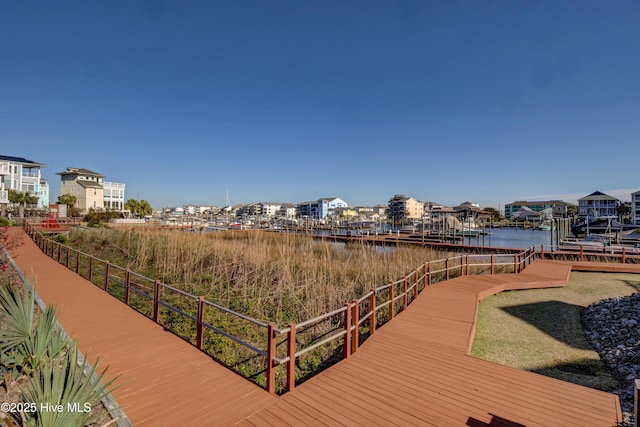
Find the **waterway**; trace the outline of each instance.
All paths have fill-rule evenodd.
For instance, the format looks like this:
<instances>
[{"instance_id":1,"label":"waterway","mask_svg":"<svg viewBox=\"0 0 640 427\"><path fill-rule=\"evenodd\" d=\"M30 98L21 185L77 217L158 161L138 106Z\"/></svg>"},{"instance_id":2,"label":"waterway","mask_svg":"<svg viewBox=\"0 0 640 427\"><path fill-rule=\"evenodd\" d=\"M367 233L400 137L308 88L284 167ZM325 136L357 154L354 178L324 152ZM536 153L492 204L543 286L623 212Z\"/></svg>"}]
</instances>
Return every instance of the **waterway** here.
<instances>
[{"instance_id":1,"label":"waterway","mask_svg":"<svg viewBox=\"0 0 640 427\"><path fill-rule=\"evenodd\" d=\"M533 229L497 228L486 231L492 233L489 235L482 235L464 238L464 245L501 247L512 248L520 248L524 249L533 246L540 248L541 244L548 248L551 244L551 231Z\"/></svg>"}]
</instances>

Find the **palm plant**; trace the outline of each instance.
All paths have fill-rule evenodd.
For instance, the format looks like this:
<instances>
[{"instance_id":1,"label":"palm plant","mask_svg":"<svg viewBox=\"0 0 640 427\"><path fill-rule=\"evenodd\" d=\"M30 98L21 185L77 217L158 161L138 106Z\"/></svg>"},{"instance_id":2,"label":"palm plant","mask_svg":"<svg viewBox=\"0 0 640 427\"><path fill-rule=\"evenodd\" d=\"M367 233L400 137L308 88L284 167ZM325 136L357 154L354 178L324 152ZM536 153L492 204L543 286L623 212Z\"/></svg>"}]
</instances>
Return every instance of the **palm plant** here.
<instances>
[{"instance_id":1,"label":"palm plant","mask_svg":"<svg viewBox=\"0 0 640 427\"><path fill-rule=\"evenodd\" d=\"M11 373L11 377L15 379L19 373L29 374L37 370L43 365L49 363L65 350L69 343L64 334L57 324L54 307L46 307L38 318L35 327L33 327L35 302L34 293L27 288L21 293L13 286L2 285L0 289L0 311L5 319L5 327L0 330L0 351L5 359L0 362L4 370L3 374Z\"/></svg>"},{"instance_id":2,"label":"palm plant","mask_svg":"<svg viewBox=\"0 0 640 427\"><path fill-rule=\"evenodd\" d=\"M104 380L107 368L99 372L97 362L90 370L85 358L80 364L76 342L72 344L66 353L51 363L43 365L31 379L23 394L23 401L28 402L47 402L50 407L36 406L36 411L27 413L27 425L37 427L55 427L84 426L91 423L96 414L92 409L108 392L107 388L111 386L117 378L112 379L105 384ZM61 410L52 410L51 407L61 408ZM88 381L87 377L94 380Z\"/></svg>"},{"instance_id":3,"label":"palm plant","mask_svg":"<svg viewBox=\"0 0 640 427\"><path fill-rule=\"evenodd\" d=\"M27 204L33 204L37 203L38 198L32 195L27 192L21 192L14 190L10 189L8 195L9 200L11 203L15 203L19 205L19 216L21 219L24 218L25 209Z\"/></svg>"},{"instance_id":4,"label":"palm plant","mask_svg":"<svg viewBox=\"0 0 640 427\"><path fill-rule=\"evenodd\" d=\"M90 368L85 358L79 363L79 355L76 342L70 340L57 322L55 309L46 306L35 321L35 292L26 288L21 291L9 284L0 284L0 317L4 321L0 331L0 371L7 386L20 375L30 375L30 380L23 392L23 402L46 402L59 410L35 405L35 412L27 412L27 425L39 427L43 426L52 427L83 426L91 422L95 413L91 410L103 397L109 393L108 389L117 378L112 379L106 383L103 382L107 368L97 373L97 365Z\"/></svg>"}]
</instances>

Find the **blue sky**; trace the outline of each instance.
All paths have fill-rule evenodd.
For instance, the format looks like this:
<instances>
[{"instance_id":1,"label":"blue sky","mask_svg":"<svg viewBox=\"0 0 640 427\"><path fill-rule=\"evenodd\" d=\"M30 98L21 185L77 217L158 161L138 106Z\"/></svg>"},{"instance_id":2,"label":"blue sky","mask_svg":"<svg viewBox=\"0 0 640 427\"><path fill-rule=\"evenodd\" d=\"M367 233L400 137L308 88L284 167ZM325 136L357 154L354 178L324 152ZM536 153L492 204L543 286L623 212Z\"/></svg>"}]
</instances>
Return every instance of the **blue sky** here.
<instances>
[{"instance_id":1,"label":"blue sky","mask_svg":"<svg viewBox=\"0 0 640 427\"><path fill-rule=\"evenodd\" d=\"M23 157L49 165L43 175L50 181L53 201L59 194L59 172L69 166L87 168L106 175L107 180L127 183L127 198L148 199L154 207L188 204L224 205L226 186L232 203L264 201L298 202L336 195L352 205L385 204L395 193L452 205L468 200L494 207L516 200L558 198L570 201L599 189L627 200L631 191L639 190L640 125L640 3L636 1L584 2L560 1L186 1L81 0L36 2L8 1L0 3L0 154Z\"/></svg>"}]
</instances>

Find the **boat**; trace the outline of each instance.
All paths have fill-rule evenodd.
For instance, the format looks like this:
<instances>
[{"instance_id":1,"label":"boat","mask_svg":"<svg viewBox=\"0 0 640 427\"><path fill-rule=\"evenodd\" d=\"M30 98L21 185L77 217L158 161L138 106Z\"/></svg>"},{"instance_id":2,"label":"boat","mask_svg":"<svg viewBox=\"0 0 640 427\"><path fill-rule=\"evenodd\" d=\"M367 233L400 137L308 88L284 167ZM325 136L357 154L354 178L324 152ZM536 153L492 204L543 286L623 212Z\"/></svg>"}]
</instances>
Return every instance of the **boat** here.
<instances>
[{"instance_id":1,"label":"boat","mask_svg":"<svg viewBox=\"0 0 640 427\"><path fill-rule=\"evenodd\" d=\"M603 247L611 245L611 239L609 235L601 234L603 235L594 234L586 236L584 239L566 239L561 242L561 247Z\"/></svg>"},{"instance_id":2,"label":"boat","mask_svg":"<svg viewBox=\"0 0 640 427\"><path fill-rule=\"evenodd\" d=\"M596 234L587 236L585 239L571 239L563 240L558 248L560 250L581 250L601 253L622 254L623 252L627 254L640 254L640 247L633 245L612 244L612 242L607 235L601 235Z\"/></svg>"},{"instance_id":3,"label":"boat","mask_svg":"<svg viewBox=\"0 0 640 427\"><path fill-rule=\"evenodd\" d=\"M455 233L465 236L477 236L481 233L473 217L466 217L462 222L459 229Z\"/></svg>"},{"instance_id":4,"label":"boat","mask_svg":"<svg viewBox=\"0 0 640 427\"><path fill-rule=\"evenodd\" d=\"M584 235L607 233L624 233L629 234L636 230L638 227L631 224L624 224L620 222L614 217L609 216L601 217L594 217L590 216L585 218L579 218L571 227L571 231L576 237Z\"/></svg>"},{"instance_id":5,"label":"boat","mask_svg":"<svg viewBox=\"0 0 640 427\"><path fill-rule=\"evenodd\" d=\"M540 230L546 231L550 231L552 227L552 225L551 220L547 219L545 219L545 220L541 222L539 226L537 228Z\"/></svg>"}]
</instances>

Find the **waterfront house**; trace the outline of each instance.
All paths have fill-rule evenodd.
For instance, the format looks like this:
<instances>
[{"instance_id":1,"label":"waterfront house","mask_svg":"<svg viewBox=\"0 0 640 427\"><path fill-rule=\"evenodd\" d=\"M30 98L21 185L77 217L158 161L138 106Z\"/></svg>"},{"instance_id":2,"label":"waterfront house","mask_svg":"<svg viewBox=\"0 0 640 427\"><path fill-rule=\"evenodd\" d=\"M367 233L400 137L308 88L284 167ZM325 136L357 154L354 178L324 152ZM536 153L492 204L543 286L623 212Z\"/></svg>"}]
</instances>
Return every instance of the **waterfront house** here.
<instances>
[{"instance_id":1,"label":"waterfront house","mask_svg":"<svg viewBox=\"0 0 640 427\"><path fill-rule=\"evenodd\" d=\"M535 211L527 206L522 206L516 211L512 212L511 217L509 217L513 220L534 221L541 221L544 217L543 211Z\"/></svg>"},{"instance_id":2,"label":"waterfront house","mask_svg":"<svg viewBox=\"0 0 640 427\"><path fill-rule=\"evenodd\" d=\"M282 203L278 211L276 216L282 217L287 219L295 217L296 213L296 207L294 204L290 203Z\"/></svg>"},{"instance_id":3,"label":"waterfront house","mask_svg":"<svg viewBox=\"0 0 640 427\"><path fill-rule=\"evenodd\" d=\"M541 212L547 209L551 209L554 217L557 218L562 218L567 216L568 208L570 204L561 200L537 201L515 201L512 203L506 204L504 213L506 219L515 219L513 214L525 206L535 212Z\"/></svg>"},{"instance_id":4,"label":"waterfront house","mask_svg":"<svg viewBox=\"0 0 640 427\"><path fill-rule=\"evenodd\" d=\"M582 198L578 199L578 216L582 218L593 217L617 217L620 204L620 200L616 198L603 193L599 191L597 191Z\"/></svg>"},{"instance_id":5,"label":"waterfront house","mask_svg":"<svg viewBox=\"0 0 640 427\"><path fill-rule=\"evenodd\" d=\"M125 196L125 183L106 182L106 180L103 184L103 200L104 208L113 210L122 211L124 210Z\"/></svg>"},{"instance_id":6,"label":"waterfront house","mask_svg":"<svg viewBox=\"0 0 640 427\"><path fill-rule=\"evenodd\" d=\"M277 216L280 210L283 203L271 202L262 202L260 203L261 207L262 215L267 217L272 218Z\"/></svg>"},{"instance_id":7,"label":"waterfront house","mask_svg":"<svg viewBox=\"0 0 640 427\"><path fill-rule=\"evenodd\" d=\"M400 221L404 219L415 220L421 219L424 213L424 203L412 197L408 197L399 193L389 200L388 204L387 217L395 222Z\"/></svg>"},{"instance_id":8,"label":"waterfront house","mask_svg":"<svg viewBox=\"0 0 640 427\"><path fill-rule=\"evenodd\" d=\"M37 209L47 209L49 205L49 187L47 181L41 177L41 168L47 167L45 164L39 163L25 158L0 155L0 192L7 200L3 202L8 204L8 190L14 190L20 192L26 192L32 196L37 197Z\"/></svg>"},{"instance_id":9,"label":"waterfront house","mask_svg":"<svg viewBox=\"0 0 640 427\"><path fill-rule=\"evenodd\" d=\"M66 170L58 173L61 177L61 186L60 195L70 194L76 197L76 206L81 212L85 212L91 209L101 210L104 209L124 210L125 184L112 182L104 182L104 175L98 173L84 168L74 168L68 167Z\"/></svg>"},{"instance_id":10,"label":"waterfront house","mask_svg":"<svg viewBox=\"0 0 640 427\"><path fill-rule=\"evenodd\" d=\"M335 209L348 207L347 203L341 199L336 197L331 197L327 198L322 198L315 201L307 201L296 204L296 215L299 217L306 217L318 219L323 219L329 216L333 216L335 213Z\"/></svg>"}]
</instances>

